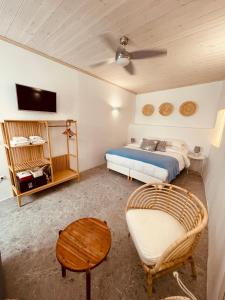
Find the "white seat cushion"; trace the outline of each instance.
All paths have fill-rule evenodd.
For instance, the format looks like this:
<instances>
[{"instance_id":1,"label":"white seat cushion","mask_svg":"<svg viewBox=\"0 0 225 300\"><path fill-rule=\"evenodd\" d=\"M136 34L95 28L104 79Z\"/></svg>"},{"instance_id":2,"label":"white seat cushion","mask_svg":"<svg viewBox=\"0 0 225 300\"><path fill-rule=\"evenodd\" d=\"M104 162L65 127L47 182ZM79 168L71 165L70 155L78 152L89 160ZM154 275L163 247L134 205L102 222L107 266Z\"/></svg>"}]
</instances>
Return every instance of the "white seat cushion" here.
<instances>
[{"instance_id":1,"label":"white seat cushion","mask_svg":"<svg viewBox=\"0 0 225 300\"><path fill-rule=\"evenodd\" d=\"M159 210L145 209L129 209L126 214L127 224L133 241L136 247L138 253L141 259L145 264L150 265L154 265L166 249L175 241L179 238L183 236L186 232L183 226L174 218L170 215L164 212Z\"/></svg>"}]
</instances>

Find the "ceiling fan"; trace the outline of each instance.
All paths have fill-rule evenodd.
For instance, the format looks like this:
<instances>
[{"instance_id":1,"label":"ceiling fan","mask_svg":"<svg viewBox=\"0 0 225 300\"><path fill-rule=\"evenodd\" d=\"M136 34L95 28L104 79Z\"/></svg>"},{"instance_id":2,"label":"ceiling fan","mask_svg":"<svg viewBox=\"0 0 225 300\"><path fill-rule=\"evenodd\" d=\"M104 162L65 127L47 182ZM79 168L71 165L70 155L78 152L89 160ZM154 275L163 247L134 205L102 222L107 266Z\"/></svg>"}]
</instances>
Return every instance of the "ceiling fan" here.
<instances>
[{"instance_id":1,"label":"ceiling fan","mask_svg":"<svg viewBox=\"0 0 225 300\"><path fill-rule=\"evenodd\" d=\"M130 75L134 75L135 71L134 66L132 61L134 60L147 59L155 57L167 55L167 50L165 49L148 49L129 52L126 50L126 46L127 46L129 41L128 37L124 36L123 35L120 39L120 43L119 47L112 37L108 34L104 35L102 35L102 38L109 48L115 52L115 57L106 60L90 65L91 69L92 68L98 67L105 64L110 64L115 62L118 65L122 66Z\"/></svg>"}]
</instances>

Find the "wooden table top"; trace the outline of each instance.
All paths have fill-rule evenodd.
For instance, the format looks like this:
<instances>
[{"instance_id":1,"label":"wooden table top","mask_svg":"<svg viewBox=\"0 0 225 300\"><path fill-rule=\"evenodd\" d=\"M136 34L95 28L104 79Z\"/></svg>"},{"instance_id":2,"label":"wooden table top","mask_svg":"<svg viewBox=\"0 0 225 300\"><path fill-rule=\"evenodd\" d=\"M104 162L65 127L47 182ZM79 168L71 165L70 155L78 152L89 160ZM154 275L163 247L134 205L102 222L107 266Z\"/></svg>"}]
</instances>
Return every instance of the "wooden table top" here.
<instances>
[{"instance_id":1,"label":"wooden table top","mask_svg":"<svg viewBox=\"0 0 225 300\"><path fill-rule=\"evenodd\" d=\"M106 257L111 247L111 234L106 222L104 222L95 218L84 218L76 221L67 226L60 234L57 242L56 249L56 256L61 265L68 269L72 271L85 271L89 269L92 269L102 262Z\"/></svg>"}]
</instances>

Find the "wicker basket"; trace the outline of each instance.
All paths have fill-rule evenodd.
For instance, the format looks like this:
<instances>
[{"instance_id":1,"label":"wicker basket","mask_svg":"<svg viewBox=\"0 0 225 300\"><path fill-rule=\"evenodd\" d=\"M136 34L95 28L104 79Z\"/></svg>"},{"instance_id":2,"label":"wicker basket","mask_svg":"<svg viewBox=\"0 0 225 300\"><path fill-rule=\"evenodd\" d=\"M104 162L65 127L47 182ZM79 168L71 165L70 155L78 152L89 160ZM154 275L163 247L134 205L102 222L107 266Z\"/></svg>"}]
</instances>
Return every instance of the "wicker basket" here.
<instances>
[{"instance_id":1,"label":"wicker basket","mask_svg":"<svg viewBox=\"0 0 225 300\"><path fill-rule=\"evenodd\" d=\"M168 102L164 102L166 103L162 103L159 108L159 113L163 116L168 116L172 113L174 108L173 104L172 104Z\"/></svg>"},{"instance_id":2,"label":"wicker basket","mask_svg":"<svg viewBox=\"0 0 225 300\"><path fill-rule=\"evenodd\" d=\"M197 108L197 104L195 102L191 101L187 101L183 103L182 103L179 110L182 115L185 116L191 116L196 112Z\"/></svg>"},{"instance_id":3,"label":"wicker basket","mask_svg":"<svg viewBox=\"0 0 225 300\"><path fill-rule=\"evenodd\" d=\"M148 116L152 115L154 111L154 106L150 104L147 104L143 106L142 111L143 115Z\"/></svg>"},{"instance_id":4,"label":"wicker basket","mask_svg":"<svg viewBox=\"0 0 225 300\"><path fill-rule=\"evenodd\" d=\"M170 297L161 299L162 300L190 300L190 298L179 296L172 296L174 297Z\"/></svg>"}]
</instances>

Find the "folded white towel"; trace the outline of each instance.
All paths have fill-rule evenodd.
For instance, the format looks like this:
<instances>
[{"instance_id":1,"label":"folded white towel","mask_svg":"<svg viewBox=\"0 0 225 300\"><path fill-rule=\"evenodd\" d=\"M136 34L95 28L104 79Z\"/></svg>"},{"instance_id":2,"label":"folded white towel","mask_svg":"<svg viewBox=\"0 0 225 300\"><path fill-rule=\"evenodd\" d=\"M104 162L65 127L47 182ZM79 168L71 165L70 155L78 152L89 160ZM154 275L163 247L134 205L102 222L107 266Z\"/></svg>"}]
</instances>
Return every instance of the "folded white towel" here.
<instances>
[{"instance_id":1,"label":"folded white towel","mask_svg":"<svg viewBox=\"0 0 225 300\"><path fill-rule=\"evenodd\" d=\"M12 137L12 141L17 142L24 142L28 141L28 138L18 136L16 137Z\"/></svg>"},{"instance_id":2,"label":"folded white towel","mask_svg":"<svg viewBox=\"0 0 225 300\"><path fill-rule=\"evenodd\" d=\"M43 138L39 136L29 136L29 139L32 140L42 140Z\"/></svg>"},{"instance_id":3,"label":"folded white towel","mask_svg":"<svg viewBox=\"0 0 225 300\"><path fill-rule=\"evenodd\" d=\"M32 144L44 144L45 142L45 140L38 140L34 141L31 141Z\"/></svg>"},{"instance_id":4,"label":"folded white towel","mask_svg":"<svg viewBox=\"0 0 225 300\"><path fill-rule=\"evenodd\" d=\"M44 144L45 142L45 141L42 137L38 136L31 136L28 138L17 136L19 137L12 137L12 141L11 139L10 144L12 147L23 146L31 144Z\"/></svg>"},{"instance_id":5,"label":"folded white towel","mask_svg":"<svg viewBox=\"0 0 225 300\"><path fill-rule=\"evenodd\" d=\"M17 147L21 146L30 145L30 142L28 141L24 142L20 142L12 141L11 139L10 143L11 147Z\"/></svg>"},{"instance_id":6,"label":"folded white towel","mask_svg":"<svg viewBox=\"0 0 225 300\"><path fill-rule=\"evenodd\" d=\"M38 136L30 136L29 139L32 145L33 144L44 144L45 142L45 141L42 137Z\"/></svg>"}]
</instances>

